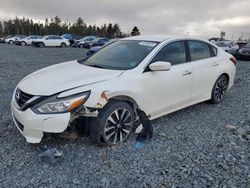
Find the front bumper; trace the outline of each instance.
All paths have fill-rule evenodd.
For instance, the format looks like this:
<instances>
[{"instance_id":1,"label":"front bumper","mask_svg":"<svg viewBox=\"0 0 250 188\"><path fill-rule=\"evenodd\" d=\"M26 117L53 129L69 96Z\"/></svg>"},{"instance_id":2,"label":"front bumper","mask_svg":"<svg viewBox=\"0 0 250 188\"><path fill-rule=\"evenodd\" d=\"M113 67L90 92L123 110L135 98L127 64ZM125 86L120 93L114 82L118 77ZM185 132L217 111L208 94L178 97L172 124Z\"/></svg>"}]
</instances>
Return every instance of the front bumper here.
<instances>
[{"instance_id":1,"label":"front bumper","mask_svg":"<svg viewBox=\"0 0 250 188\"><path fill-rule=\"evenodd\" d=\"M11 105L11 109L13 120L16 126L20 132L25 138L27 142L32 143L38 143L42 140L44 132L49 133L60 133L64 131L65 131L69 124L70 117L70 113L54 114L35 114L30 108L24 111L20 111L18 106L15 101L16 100L12 100Z\"/></svg>"}]
</instances>

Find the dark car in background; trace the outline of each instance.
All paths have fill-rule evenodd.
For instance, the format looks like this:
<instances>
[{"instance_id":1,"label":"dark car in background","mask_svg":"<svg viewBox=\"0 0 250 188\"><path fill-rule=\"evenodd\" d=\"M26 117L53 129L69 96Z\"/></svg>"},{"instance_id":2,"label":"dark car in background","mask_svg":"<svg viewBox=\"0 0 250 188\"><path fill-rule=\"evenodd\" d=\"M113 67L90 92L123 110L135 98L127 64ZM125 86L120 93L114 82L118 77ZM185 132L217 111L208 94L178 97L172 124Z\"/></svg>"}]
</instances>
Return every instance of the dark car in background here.
<instances>
[{"instance_id":1,"label":"dark car in background","mask_svg":"<svg viewBox=\"0 0 250 188\"><path fill-rule=\"evenodd\" d=\"M250 58L250 42L248 42L245 46L240 49L237 54L237 58L240 60L249 60Z\"/></svg>"},{"instance_id":2,"label":"dark car in background","mask_svg":"<svg viewBox=\"0 0 250 188\"><path fill-rule=\"evenodd\" d=\"M118 40L118 38L114 39L108 39L108 42L105 42L105 44L101 45L98 46L97 44L97 46L93 45L92 44L92 48L91 46L90 48L87 52L87 56L89 56L95 53L101 49L105 46L114 42Z\"/></svg>"},{"instance_id":3,"label":"dark car in background","mask_svg":"<svg viewBox=\"0 0 250 188\"><path fill-rule=\"evenodd\" d=\"M238 41L237 44L239 47L239 49L243 48L247 43L246 41Z\"/></svg>"},{"instance_id":4,"label":"dark car in background","mask_svg":"<svg viewBox=\"0 0 250 188\"><path fill-rule=\"evenodd\" d=\"M69 40L70 44L70 45L74 44L76 40L78 40L82 38L82 36L74 34L64 34L60 36L62 37Z\"/></svg>"},{"instance_id":5,"label":"dark car in background","mask_svg":"<svg viewBox=\"0 0 250 188\"><path fill-rule=\"evenodd\" d=\"M93 42L90 47L101 46L103 46L108 43L110 39L109 38L101 37L99 38L97 38L96 41Z\"/></svg>"}]
</instances>

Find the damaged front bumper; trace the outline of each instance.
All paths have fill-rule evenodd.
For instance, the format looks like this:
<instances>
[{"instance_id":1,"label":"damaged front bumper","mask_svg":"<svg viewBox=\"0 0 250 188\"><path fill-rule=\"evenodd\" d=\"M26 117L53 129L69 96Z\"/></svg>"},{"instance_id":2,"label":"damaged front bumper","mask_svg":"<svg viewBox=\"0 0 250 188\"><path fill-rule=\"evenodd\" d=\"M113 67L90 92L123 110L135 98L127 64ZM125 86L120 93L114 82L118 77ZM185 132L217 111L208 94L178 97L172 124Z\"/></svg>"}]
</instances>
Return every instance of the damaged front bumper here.
<instances>
[{"instance_id":1,"label":"damaged front bumper","mask_svg":"<svg viewBox=\"0 0 250 188\"><path fill-rule=\"evenodd\" d=\"M25 138L27 142L32 143L38 143L42 140L44 132L45 133L60 133L66 130L67 126L68 127L71 116L70 112L66 113L56 114L35 114L30 108L24 111L20 111L17 106L17 105L14 100L11 103L11 109L13 120L16 126L21 133Z\"/></svg>"}]
</instances>

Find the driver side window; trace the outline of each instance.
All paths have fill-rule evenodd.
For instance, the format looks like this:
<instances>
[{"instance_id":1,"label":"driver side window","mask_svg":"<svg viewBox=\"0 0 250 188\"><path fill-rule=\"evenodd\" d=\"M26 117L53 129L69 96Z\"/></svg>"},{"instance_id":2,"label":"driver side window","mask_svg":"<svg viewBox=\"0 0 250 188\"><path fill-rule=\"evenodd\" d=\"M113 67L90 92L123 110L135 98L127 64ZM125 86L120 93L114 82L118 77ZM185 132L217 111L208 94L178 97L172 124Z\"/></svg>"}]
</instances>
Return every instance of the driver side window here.
<instances>
[{"instance_id":1,"label":"driver side window","mask_svg":"<svg viewBox=\"0 0 250 188\"><path fill-rule=\"evenodd\" d=\"M163 61L171 63L173 65L181 64L186 62L186 58L185 45L184 41L177 41L179 42L174 42L169 44L161 49L161 51L153 58L152 62L161 61Z\"/></svg>"}]
</instances>

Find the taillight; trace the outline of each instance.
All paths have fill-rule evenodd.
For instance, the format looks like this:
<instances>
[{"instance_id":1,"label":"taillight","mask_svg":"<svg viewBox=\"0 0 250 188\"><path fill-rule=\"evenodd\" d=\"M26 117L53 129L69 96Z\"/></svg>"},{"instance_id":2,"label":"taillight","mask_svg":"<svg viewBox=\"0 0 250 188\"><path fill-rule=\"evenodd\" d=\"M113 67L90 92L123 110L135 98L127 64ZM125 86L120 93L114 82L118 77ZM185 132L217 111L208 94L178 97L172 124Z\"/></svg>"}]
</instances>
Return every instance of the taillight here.
<instances>
[{"instance_id":1,"label":"taillight","mask_svg":"<svg viewBox=\"0 0 250 188\"><path fill-rule=\"evenodd\" d=\"M237 63L237 61L235 57L231 57L230 60L235 66Z\"/></svg>"}]
</instances>

